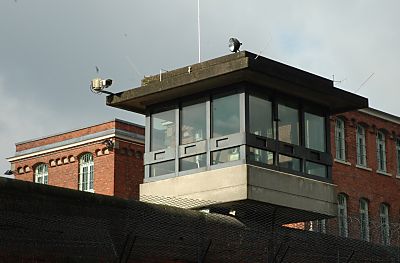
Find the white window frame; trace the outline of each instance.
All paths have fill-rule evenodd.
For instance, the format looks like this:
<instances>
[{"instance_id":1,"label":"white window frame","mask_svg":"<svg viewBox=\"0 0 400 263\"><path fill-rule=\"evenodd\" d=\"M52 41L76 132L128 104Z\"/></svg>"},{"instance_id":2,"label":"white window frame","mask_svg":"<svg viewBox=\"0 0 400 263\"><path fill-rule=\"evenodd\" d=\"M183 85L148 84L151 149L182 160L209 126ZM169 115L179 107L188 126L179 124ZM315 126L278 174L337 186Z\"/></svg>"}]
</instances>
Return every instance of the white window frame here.
<instances>
[{"instance_id":1,"label":"white window frame","mask_svg":"<svg viewBox=\"0 0 400 263\"><path fill-rule=\"evenodd\" d=\"M48 184L48 167L46 164L42 163L35 167L35 173L34 171L35 179L35 183L46 184Z\"/></svg>"},{"instance_id":2,"label":"white window frame","mask_svg":"<svg viewBox=\"0 0 400 263\"><path fill-rule=\"evenodd\" d=\"M335 132L335 137L336 155L336 159L339 160L344 161L346 160L345 147L346 149L345 142L345 123L343 119L339 118L336 119Z\"/></svg>"},{"instance_id":3,"label":"white window frame","mask_svg":"<svg viewBox=\"0 0 400 263\"><path fill-rule=\"evenodd\" d=\"M356 133L357 161L357 165L365 167L367 166L366 157L366 136L365 129L363 126L359 125L357 125L356 129Z\"/></svg>"},{"instance_id":4,"label":"white window frame","mask_svg":"<svg viewBox=\"0 0 400 263\"><path fill-rule=\"evenodd\" d=\"M90 192L94 192L94 167L93 154L89 153L85 153L80 157L79 162L79 190L82 191Z\"/></svg>"},{"instance_id":5,"label":"white window frame","mask_svg":"<svg viewBox=\"0 0 400 263\"><path fill-rule=\"evenodd\" d=\"M359 210L360 216L360 239L365 241L369 241L370 240L369 227L369 219L368 206L368 202L366 199L362 198L360 200L360 206Z\"/></svg>"},{"instance_id":6,"label":"white window frame","mask_svg":"<svg viewBox=\"0 0 400 263\"><path fill-rule=\"evenodd\" d=\"M379 171L386 172L386 153L385 136L383 132L379 131L378 130L376 139L377 155L377 166L378 164L377 170Z\"/></svg>"},{"instance_id":7,"label":"white window frame","mask_svg":"<svg viewBox=\"0 0 400 263\"><path fill-rule=\"evenodd\" d=\"M346 237L348 237L348 226L347 207L347 196L343 193L338 195L338 232L339 236Z\"/></svg>"},{"instance_id":8,"label":"white window frame","mask_svg":"<svg viewBox=\"0 0 400 263\"><path fill-rule=\"evenodd\" d=\"M318 220L310 221L310 225L309 230L315 232L326 234L326 219L322 219Z\"/></svg>"},{"instance_id":9,"label":"white window frame","mask_svg":"<svg viewBox=\"0 0 400 263\"><path fill-rule=\"evenodd\" d=\"M381 204L380 207L380 223L381 237L381 241L383 245L390 245L390 233L389 214L389 209L388 205L384 204Z\"/></svg>"}]
</instances>

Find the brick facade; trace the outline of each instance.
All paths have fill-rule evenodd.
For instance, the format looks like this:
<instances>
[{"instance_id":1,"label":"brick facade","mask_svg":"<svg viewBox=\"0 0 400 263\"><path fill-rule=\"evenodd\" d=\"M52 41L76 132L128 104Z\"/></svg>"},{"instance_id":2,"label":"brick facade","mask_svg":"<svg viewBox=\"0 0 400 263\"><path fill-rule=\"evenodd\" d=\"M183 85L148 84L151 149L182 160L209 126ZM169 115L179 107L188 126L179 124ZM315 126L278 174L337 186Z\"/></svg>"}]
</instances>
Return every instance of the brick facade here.
<instances>
[{"instance_id":1,"label":"brick facade","mask_svg":"<svg viewBox=\"0 0 400 263\"><path fill-rule=\"evenodd\" d=\"M15 175L16 179L28 181L35 181L35 176L34 172L37 165L46 164L48 168L48 184L55 186L79 190L79 160L83 153L92 153L94 165L94 193L117 196L128 199L138 199L139 193L139 185L143 180L144 127L116 119L112 121L68 132L16 144L16 156L9 158ZM114 143L111 147L106 147L106 139Z\"/></svg>"},{"instance_id":2,"label":"brick facade","mask_svg":"<svg viewBox=\"0 0 400 263\"><path fill-rule=\"evenodd\" d=\"M400 220L400 179L397 168L398 165L396 147L396 140L400 135L400 118L372 109L368 109L358 111L348 112L331 118L331 135L332 155L335 159L336 152L335 133L336 118L341 118L345 124L345 161L334 159L333 168L333 183L337 185L337 193L344 193L347 197L347 209L350 221L351 215L356 222L359 217L360 205L360 198L366 199L368 203L368 211L370 228L376 228L377 231L370 231L370 241L377 243L381 243L380 238L380 229L373 224L380 224L380 208L381 204L386 204L389 208L389 223L399 224ZM357 150L356 133L357 125L361 125L365 130L366 166L357 165ZM377 132L380 131L385 135L386 157L386 172L382 172L378 171L377 153ZM360 230L359 223L355 222L349 222L349 237L356 238L360 238ZM398 229L391 229L391 235L399 233L394 233ZM398 240L392 240L391 244L398 243Z\"/></svg>"}]
</instances>

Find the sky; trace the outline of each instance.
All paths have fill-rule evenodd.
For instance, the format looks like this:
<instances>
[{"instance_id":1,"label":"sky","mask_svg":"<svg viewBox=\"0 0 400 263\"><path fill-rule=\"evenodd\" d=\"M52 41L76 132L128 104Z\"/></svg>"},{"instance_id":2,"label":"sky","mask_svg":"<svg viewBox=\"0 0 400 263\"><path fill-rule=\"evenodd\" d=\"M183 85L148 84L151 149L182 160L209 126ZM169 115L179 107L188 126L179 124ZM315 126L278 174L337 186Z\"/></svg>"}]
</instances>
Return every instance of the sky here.
<instances>
[{"instance_id":1,"label":"sky","mask_svg":"<svg viewBox=\"0 0 400 263\"><path fill-rule=\"evenodd\" d=\"M115 92L138 87L144 75L158 74L161 69L170 70L198 62L197 0L34 0L0 0L0 95L2 99L0 115L0 174L11 167L5 158L15 155L15 143L87 126L117 118L144 125L144 119L141 115L105 106L105 96L92 93L89 88L91 79L97 77L96 66L100 77L113 79L113 85L107 90ZM240 48L330 79L334 78L336 87L367 97L371 107L400 116L398 71L400 67L400 0L341 0L331 1L311 0L295 1L284 0L278 1L256 0L243 1L231 0L200 0L200 44L202 61L229 54L228 41L229 37L236 37L244 44Z\"/></svg>"}]
</instances>

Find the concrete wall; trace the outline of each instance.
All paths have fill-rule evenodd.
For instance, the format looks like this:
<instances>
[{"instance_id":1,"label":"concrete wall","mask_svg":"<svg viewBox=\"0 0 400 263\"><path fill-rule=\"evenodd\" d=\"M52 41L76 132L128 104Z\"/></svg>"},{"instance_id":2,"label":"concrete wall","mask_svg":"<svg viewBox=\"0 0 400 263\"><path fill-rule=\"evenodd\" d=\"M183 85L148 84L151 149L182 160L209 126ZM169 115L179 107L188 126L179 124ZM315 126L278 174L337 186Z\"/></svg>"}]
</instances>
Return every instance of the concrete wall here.
<instances>
[{"instance_id":1,"label":"concrete wall","mask_svg":"<svg viewBox=\"0 0 400 263\"><path fill-rule=\"evenodd\" d=\"M310 213L318 213L320 218L335 216L337 212L335 186L331 184L272 170L250 165L243 164L235 166L208 171L184 176L175 177L158 181L144 183L140 186L141 200L148 200L146 196L160 196L158 202L162 204L162 197L166 198L166 203L171 201L165 197L172 197L193 200L188 207L195 207L203 203L194 200L202 200L212 204L217 204L220 206L227 204L237 210L236 202L250 202L255 201L268 206L277 206L286 208L299 210L297 214L292 216L288 213L283 221L288 222L298 222L300 217L306 218L310 217Z\"/></svg>"}]
</instances>

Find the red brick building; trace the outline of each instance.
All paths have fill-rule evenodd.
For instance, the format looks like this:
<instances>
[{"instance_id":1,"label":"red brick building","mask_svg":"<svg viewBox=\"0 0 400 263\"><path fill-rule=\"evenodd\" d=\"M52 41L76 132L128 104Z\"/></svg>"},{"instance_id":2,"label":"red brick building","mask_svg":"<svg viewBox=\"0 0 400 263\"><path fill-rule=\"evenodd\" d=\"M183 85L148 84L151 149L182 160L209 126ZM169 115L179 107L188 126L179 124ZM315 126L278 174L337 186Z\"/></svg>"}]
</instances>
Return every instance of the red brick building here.
<instances>
[{"instance_id":1,"label":"red brick building","mask_svg":"<svg viewBox=\"0 0 400 263\"><path fill-rule=\"evenodd\" d=\"M16 152L15 156L8 158L16 179L52 185L67 188L132 199L138 199L139 185L143 180L144 127L139 125L116 119L111 121L83 128L24 142L16 143Z\"/></svg>"},{"instance_id":2,"label":"red brick building","mask_svg":"<svg viewBox=\"0 0 400 263\"><path fill-rule=\"evenodd\" d=\"M333 182L337 185L338 201L337 233L342 236L365 240L376 243L398 245L399 241L400 203L400 118L375 109L368 108L339 115L331 118L331 135L332 155L335 159L333 165Z\"/></svg>"}]
</instances>

